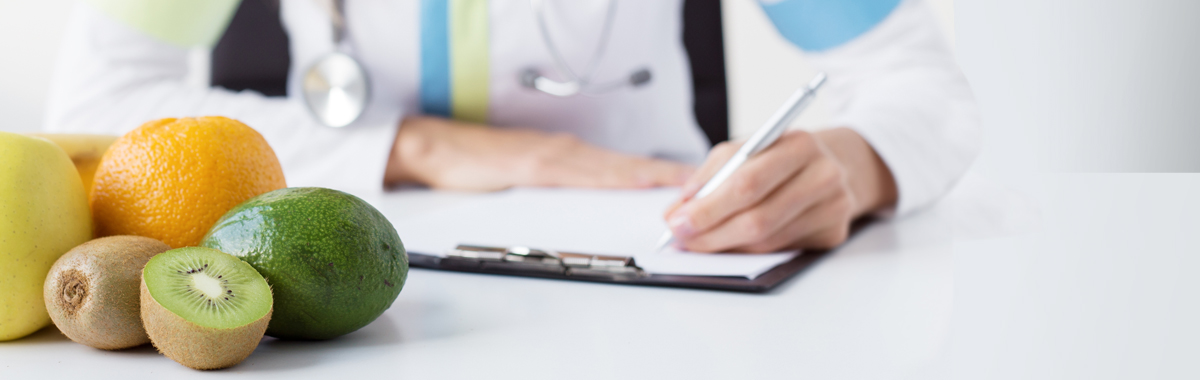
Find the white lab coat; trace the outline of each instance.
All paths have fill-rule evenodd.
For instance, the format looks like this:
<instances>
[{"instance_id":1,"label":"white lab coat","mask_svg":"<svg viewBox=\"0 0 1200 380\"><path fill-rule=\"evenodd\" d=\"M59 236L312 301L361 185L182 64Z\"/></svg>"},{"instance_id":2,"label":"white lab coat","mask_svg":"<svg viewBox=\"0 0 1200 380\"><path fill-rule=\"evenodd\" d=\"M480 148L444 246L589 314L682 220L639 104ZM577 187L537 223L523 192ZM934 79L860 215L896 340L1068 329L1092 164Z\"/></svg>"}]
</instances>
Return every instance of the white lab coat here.
<instances>
[{"instance_id":1,"label":"white lab coat","mask_svg":"<svg viewBox=\"0 0 1200 380\"><path fill-rule=\"evenodd\" d=\"M314 1L284 1L281 16L290 39L292 63L288 98L269 98L253 92L187 86L188 49L162 42L116 21L83 3L72 14L50 94L46 130L60 132L124 133L149 120L165 117L224 115L239 119L262 133L278 155L290 186L321 186L353 191L378 191L397 127L404 116L419 114L419 1L347 1L348 49L366 66L373 91L367 111L355 124L339 130L322 126L309 115L298 96L298 76L316 59L333 49L328 16ZM647 86L597 96L553 97L520 86L519 73L530 65L554 76L553 60L544 46L527 0L490 0L490 54L489 123L501 127L524 127L575 134L589 143L622 152L699 163L708 145L692 114L690 73L682 40L681 0L622 2L615 19L611 39L594 78L599 81L625 77L635 68L650 67L654 80ZM980 122L975 102L927 7L917 0L901 3L886 19L862 35L836 48L807 55L815 67L831 76L822 94L833 113L831 126L848 126L860 133L880 155L896 177L900 196L896 212L905 213L926 206L945 194L963 174L979 149ZM603 20L603 1L580 1L550 9L549 28L567 62L578 72L590 63Z\"/></svg>"}]
</instances>

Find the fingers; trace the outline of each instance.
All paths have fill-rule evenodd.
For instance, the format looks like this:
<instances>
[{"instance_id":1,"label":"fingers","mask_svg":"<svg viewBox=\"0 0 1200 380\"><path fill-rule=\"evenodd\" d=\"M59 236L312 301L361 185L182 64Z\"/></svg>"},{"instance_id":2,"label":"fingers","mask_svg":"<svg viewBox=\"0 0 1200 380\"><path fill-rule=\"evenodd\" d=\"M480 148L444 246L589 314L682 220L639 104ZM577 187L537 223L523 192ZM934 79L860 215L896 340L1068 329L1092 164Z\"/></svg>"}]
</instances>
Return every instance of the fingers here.
<instances>
[{"instance_id":1,"label":"fingers","mask_svg":"<svg viewBox=\"0 0 1200 380\"><path fill-rule=\"evenodd\" d=\"M696 252L722 252L765 253L799 249L827 249L836 247L845 241L848 236L851 208L848 194L840 194L815 205L784 225L783 228L759 240L747 244L732 246L725 244L713 245L727 247L711 249L698 243L686 242L684 248Z\"/></svg>"},{"instance_id":2,"label":"fingers","mask_svg":"<svg viewBox=\"0 0 1200 380\"><path fill-rule=\"evenodd\" d=\"M702 165L694 170L692 175L684 182L679 198L666 209L663 214L664 220L669 220L671 215L693 197L699 190L729 159L740 147L741 143L722 142L713 147L705 161Z\"/></svg>"},{"instance_id":3,"label":"fingers","mask_svg":"<svg viewBox=\"0 0 1200 380\"><path fill-rule=\"evenodd\" d=\"M723 142L716 145L710 152L705 161L684 184L681 193L680 197L682 201L689 200L736 152L741 147L742 143Z\"/></svg>"},{"instance_id":4,"label":"fingers","mask_svg":"<svg viewBox=\"0 0 1200 380\"><path fill-rule=\"evenodd\" d=\"M842 223L837 225L832 225L823 230L811 235L800 241L792 244L791 248L776 249L775 251L790 249L832 249L841 245L848 239L850 224L848 219L846 223Z\"/></svg>"},{"instance_id":5,"label":"fingers","mask_svg":"<svg viewBox=\"0 0 1200 380\"><path fill-rule=\"evenodd\" d=\"M531 184L535 186L602 188L619 189L632 188L647 188L665 186L680 186L695 170L691 166L666 160L652 159L619 153L592 146L576 139L564 138L559 147L551 151L554 154L542 154L528 169L532 177L538 179Z\"/></svg>"},{"instance_id":6,"label":"fingers","mask_svg":"<svg viewBox=\"0 0 1200 380\"><path fill-rule=\"evenodd\" d=\"M845 241L848 237L852 206L849 194L842 194L816 206L809 212L804 213L775 234L758 242L739 247L734 247L733 251L759 253L798 249L828 249L836 247Z\"/></svg>"},{"instance_id":7,"label":"fingers","mask_svg":"<svg viewBox=\"0 0 1200 380\"><path fill-rule=\"evenodd\" d=\"M647 188L667 186L680 186L691 174L695 170L691 166L664 160L642 158L618 154L613 154L609 162L597 162L598 165L588 165L589 170L595 170L590 173L580 173L584 177L581 183L588 187L623 189L636 188Z\"/></svg>"},{"instance_id":8,"label":"fingers","mask_svg":"<svg viewBox=\"0 0 1200 380\"><path fill-rule=\"evenodd\" d=\"M695 168L689 165L664 160L652 159L635 159L636 168L633 172L633 182L636 187L642 188L672 186L681 186L694 173Z\"/></svg>"},{"instance_id":9,"label":"fingers","mask_svg":"<svg viewBox=\"0 0 1200 380\"><path fill-rule=\"evenodd\" d=\"M799 239L817 226L794 226L796 220L814 212L825 212L819 209L836 200L844 190L841 184L841 170L829 160L819 160L804 169L793 179L781 186L761 203L739 213L717 226L703 233L692 236L678 236L682 245L689 250L703 252L714 252L734 250L760 252L781 247Z\"/></svg>"},{"instance_id":10,"label":"fingers","mask_svg":"<svg viewBox=\"0 0 1200 380\"><path fill-rule=\"evenodd\" d=\"M684 201L681 199L674 201L670 206L669 205L663 213L663 219L665 220L669 219L670 215L672 214L680 207L684 204Z\"/></svg>"},{"instance_id":11,"label":"fingers","mask_svg":"<svg viewBox=\"0 0 1200 380\"><path fill-rule=\"evenodd\" d=\"M787 133L774 145L749 160L723 184L707 197L691 200L667 217L667 223L676 236L687 237L703 233L719 225L739 212L750 208L760 203L781 184L792 179L802 168L806 167L819 152L814 139L807 132Z\"/></svg>"}]
</instances>

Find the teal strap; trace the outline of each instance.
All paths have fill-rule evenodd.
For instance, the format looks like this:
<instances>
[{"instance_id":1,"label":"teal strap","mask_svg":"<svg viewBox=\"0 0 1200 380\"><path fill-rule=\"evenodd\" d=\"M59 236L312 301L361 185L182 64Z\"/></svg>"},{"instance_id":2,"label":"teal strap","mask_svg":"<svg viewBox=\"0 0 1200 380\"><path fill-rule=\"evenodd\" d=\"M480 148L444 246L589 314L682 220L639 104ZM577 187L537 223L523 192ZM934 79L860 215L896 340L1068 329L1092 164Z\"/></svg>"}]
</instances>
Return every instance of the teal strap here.
<instances>
[{"instance_id":1,"label":"teal strap","mask_svg":"<svg viewBox=\"0 0 1200 380\"><path fill-rule=\"evenodd\" d=\"M768 4L760 0L760 4L779 32L791 42L806 51L821 51L833 48L848 42L869 30L883 20L897 7L901 0L783 0L776 3Z\"/></svg>"},{"instance_id":2,"label":"teal strap","mask_svg":"<svg viewBox=\"0 0 1200 380\"><path fill-rule=\"evenodd\" d=\"M449 0L421 0L420 49L420 97L422 112L428 115L447 117L451 116L449 37L448 21L449 9Z\"/></svg>"}]
</instances>

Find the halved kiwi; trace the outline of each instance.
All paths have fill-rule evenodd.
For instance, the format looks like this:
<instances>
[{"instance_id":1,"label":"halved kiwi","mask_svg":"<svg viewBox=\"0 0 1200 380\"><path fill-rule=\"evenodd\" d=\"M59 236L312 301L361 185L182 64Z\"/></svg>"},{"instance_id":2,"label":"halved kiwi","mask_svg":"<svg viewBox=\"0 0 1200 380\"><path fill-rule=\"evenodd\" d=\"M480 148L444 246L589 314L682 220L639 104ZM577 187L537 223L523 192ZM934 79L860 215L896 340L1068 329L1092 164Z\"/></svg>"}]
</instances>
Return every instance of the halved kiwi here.
<instances>
[{"instance_id":1,"label":"halved kiwi","mask_svg":"<svg viewBox=\"0 0 1200 380\"><path fill-rule=\"evenodd\" d=\"M141 306L143 323L151 341L160 352L183 365L197 369L220 369L238 364L252 353L262 338L271 316L273 302L270 288L261 275L249 265L233 256L214 249L198 247L187 247L167 251L152 258L144 267L141 285Z\"/></svg>"}]
</instances>

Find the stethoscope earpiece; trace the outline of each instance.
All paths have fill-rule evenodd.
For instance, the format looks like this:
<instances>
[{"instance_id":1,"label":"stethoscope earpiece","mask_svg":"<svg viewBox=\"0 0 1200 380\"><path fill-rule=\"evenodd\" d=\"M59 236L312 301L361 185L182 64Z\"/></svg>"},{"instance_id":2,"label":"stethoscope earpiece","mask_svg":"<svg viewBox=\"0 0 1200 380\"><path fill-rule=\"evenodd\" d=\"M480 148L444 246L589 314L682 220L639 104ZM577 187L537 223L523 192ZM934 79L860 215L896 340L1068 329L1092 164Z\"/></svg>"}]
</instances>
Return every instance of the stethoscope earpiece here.
<instances>
[{"instance_id":1,"label":"stethoscope earpiece","mask_svg":"<svg viewBox=\"0 0 1200 380\"><path fill-rule=\"evenodd\" d=\"M520 83L525 87L532 88L536 88L536 82L538 78L542 77L540 73L534 68L530 67L522 71L520 75Z\"/></svg>"},{"instance_id":2,"label":"stethoscope earpiece","mask_svg":"<svg viewBox=\"0 0 1200 380\"><path fill-rule=\"evenodd\" d=\"M649 69L644 68L637 71L630 75L629 81L630 85L635 87L639 87L648 83L653 78Z\"/></svg>"}]
</instances>

